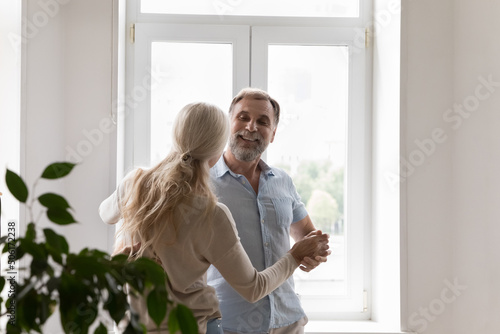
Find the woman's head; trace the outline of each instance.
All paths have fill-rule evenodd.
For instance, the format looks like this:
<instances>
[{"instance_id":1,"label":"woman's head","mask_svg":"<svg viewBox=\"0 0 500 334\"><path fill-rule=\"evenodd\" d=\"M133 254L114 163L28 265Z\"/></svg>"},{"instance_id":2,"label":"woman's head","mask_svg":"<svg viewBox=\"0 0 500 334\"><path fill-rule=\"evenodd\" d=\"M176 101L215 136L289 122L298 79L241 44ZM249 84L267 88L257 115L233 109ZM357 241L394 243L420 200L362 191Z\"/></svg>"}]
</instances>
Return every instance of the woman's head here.
<instances>
[{"instance_id":1,"label":"woman's head","mask_svg":"<svg viewBox=\"0 0 500 334\"><path fill-rule=\"evenodd\" d=\"M157 244L175 240L175 233L170 233L165 239L165 232L168 226L173 227L174 232L178 225L184 223L183 219L179 219L179 208L189 208L194 198L204 198L206 205L203 213L207 219L215 207L217 199L212 191L210 184L209 165L208 161L221 154L229 135L229 121L227 116L219 107L206 103L194 103L186 106L179 112L174 123L173 132L173 148L167 157L151 168L146 170L138 170L132 180L130 189L122 199L122 206L123 224L120 232L130 237L132 242L141 242L141 247L138 252L139 257L150 245L154 249Z\"/></svg>"},{"instance_id":2,"label":"woman's head","mask_svg":"<svg viewBox=\"0 0 500 334\"><path fill-rule=\"evenodd\" d=\"M178 114L174 122L173 135L173 150L180 154L180 158L185 160L190 159L198 160L202 162L206 161L221 153L225 146L229 135L229 121L227 116L221 109L214 105L200 102L202 103L194 103L186 105Z\"/></svg>"}]
</instances>

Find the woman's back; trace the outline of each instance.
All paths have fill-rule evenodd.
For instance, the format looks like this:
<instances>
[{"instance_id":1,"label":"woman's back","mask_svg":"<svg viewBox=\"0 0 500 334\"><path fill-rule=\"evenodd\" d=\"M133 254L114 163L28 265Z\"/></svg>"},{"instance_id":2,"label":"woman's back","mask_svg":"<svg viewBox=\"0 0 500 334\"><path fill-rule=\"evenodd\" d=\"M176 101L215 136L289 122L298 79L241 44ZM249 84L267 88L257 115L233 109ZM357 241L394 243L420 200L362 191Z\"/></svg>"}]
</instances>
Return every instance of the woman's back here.
<instances>
[{"instance_id":1,"label":"woman's back","mask_svg":"<svg viewBox=\"0 0 500 334\"><path fill-rule=\"evenodd\" d=\"M169 292L173 295L174 300L188 306L193 312L196 318L202 320L220 317L217 297L213 288L207 285L206 273L210 265L219 261L238 243L238 239L236 229L226 205L218 203L211 218L204 217L205 199L197 198L189 205L181 205L175 215L177 224L176 238L173 243L169 242L170 234L176 231L165 231L165 243L159 244L155 250L169 278Z\"/></svg>"}]
</instances>

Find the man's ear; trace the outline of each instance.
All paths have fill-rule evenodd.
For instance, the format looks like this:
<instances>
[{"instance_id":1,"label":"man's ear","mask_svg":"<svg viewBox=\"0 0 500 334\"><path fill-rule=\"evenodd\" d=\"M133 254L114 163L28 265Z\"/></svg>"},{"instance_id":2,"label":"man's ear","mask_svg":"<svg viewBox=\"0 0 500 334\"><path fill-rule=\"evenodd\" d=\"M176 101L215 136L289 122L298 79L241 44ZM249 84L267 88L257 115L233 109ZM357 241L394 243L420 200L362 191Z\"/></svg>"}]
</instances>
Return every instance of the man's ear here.
<instances>
[{"instance_id":1,"label":"man's ear","mask_svg":"<svg viewBox=\"0 0 500 334\"><path fill-rule=\"evenodd\" d=\"M275 135L277 128L277 126L276 126L273 131L272 137L270 141L271 144L274 140L275 136Z\"/></svg>"}]
</instances>

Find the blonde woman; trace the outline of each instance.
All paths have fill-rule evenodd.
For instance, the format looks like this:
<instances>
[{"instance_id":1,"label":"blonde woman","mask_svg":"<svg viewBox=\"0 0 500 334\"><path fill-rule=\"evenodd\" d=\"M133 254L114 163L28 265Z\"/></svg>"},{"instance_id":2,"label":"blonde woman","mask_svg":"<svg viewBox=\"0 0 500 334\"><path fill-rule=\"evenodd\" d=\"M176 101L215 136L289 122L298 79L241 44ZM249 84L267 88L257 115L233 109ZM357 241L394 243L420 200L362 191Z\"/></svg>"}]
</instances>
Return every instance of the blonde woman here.
<instances>
[{"instance_id":1,"label":"blonde woman","mask_svg":"<svg viewBox=\"0 0 500 334\"><path fill-rule=\"evenodd\" d=\"M327 256L328 234L316 235L295 244L290 251L271 267L261 272L254 269L240 242L231 213L226 206L218 202L210 186L209 168L215 164L221 155L229 135L229 124L227 116L216 106L204 103L188 104L179 113L173 127L173 148L165 159L150 169L137 169L128 174L112 195L100 205L100 215L105 223L114 224L123 221L119 231L125 247L132 249L136 244L134 257L146 256L158 258L168 276L168 291L174 300L190 308L197 320L200 334L221 334L219 304L214 289L206 284L206 271L212 263L237 292L250 302L254 302L264 297L288 279L305 257ZM142 309L142 321L148 329L157 333L155 324L147 317L147 311ZM168 334L166 325L160 329Z\"/></svg>"}]
</instances>

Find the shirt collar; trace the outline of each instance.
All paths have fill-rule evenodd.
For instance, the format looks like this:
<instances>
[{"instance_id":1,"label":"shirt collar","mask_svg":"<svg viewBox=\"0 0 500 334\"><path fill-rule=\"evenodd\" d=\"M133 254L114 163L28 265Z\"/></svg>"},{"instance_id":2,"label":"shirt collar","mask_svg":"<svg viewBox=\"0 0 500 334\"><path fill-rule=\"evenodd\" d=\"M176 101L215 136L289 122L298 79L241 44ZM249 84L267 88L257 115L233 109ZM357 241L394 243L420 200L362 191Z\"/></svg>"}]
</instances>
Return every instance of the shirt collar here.
<instances>
[{"instance_id":1,"label":"shirt collar","mask_svg":"<svg viewBox=\"0 0 500 334\"><path fill-rule=\"evenodd\" d=\"M213 171L216 177L219 178L226 174L226 173L230 173L233 177L238 177L238 174L237 174L230 170L226 163L225 163L225 162L223 155L223 153L217 162L212 168ZM269 176L273 176L275 175L271 167L268 165L261 159L259 162L259 166L266 177Z\"/></svg>"}]
</instances>

